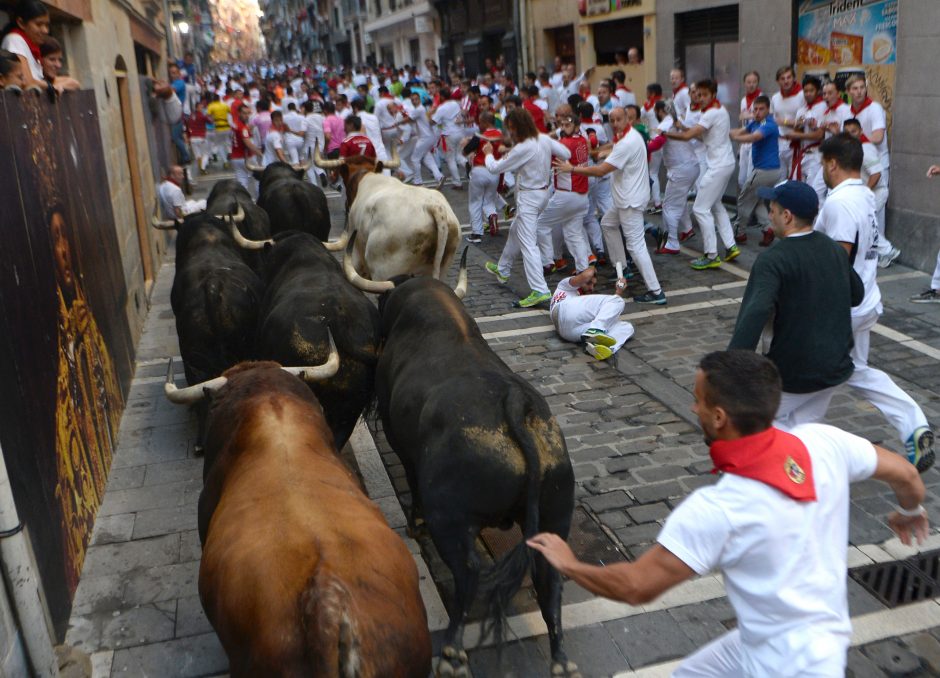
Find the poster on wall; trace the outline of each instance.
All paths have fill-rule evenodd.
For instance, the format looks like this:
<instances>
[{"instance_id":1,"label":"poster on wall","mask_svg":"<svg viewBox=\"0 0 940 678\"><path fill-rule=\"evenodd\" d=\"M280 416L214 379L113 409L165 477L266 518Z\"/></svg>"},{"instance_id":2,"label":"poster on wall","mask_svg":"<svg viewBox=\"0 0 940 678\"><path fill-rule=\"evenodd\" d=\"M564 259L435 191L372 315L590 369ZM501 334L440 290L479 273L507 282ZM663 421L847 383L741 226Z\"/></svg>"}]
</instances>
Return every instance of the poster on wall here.
<instances>
[{"instance_id":1,"label":"poster on wall","mask_svg":"<svg viewBox=\"0 0 940 678\"><path fill-rule=\"evenodd\" d=\"M610 13L621 9L638 7L642 5L642 0L577 0L579 13L582 16L591 16Z\"/></svg>"},{"instance_id":2,"label":"poster on wall","mask_svg":"<svg viewBox=\"0 0 940 678\"><path fill-rule=\"evenodd\" d=\"M807 73L832 79L843 89L848 78L855 74L864 73L868 82L869 95L884 106L888 115L890 127L891 106L894 96L898 10L899 0L798 0L798 35L797 56L798 76L803 77Z\"/></svg>"}]
</instances>

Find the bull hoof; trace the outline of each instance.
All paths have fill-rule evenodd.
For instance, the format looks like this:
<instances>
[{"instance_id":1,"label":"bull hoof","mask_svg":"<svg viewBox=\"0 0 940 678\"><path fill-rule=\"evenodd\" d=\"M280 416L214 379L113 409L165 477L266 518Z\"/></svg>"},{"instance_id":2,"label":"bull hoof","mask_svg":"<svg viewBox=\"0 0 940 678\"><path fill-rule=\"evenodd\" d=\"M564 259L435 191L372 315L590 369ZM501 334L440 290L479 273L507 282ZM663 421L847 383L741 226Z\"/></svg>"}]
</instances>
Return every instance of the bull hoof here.
<instances>
[{"instance_id":1,"label":"bull hoof","mask_svg":"<svg viewBox=\"0 0 940 678\"><path fill-rule=\"evenodd\" d=\"M570 661L566 661L564 664L560 662L553 662L551 668L551 674L552 678L582 678L581 674L576 664Z\"/></svg>"},{"instance_id":2,"label":"bull hoof","mask_svg":"<svg viewBox=\"0 0 940 678\"><path fill-rule=\"evenodd\" d=\"M452 646L446 646L442 648L441 656L435 674L436 678L465 678L469 677L468 658L467 654L463 649L459 650Z\"/></svg>"}]
</instances>

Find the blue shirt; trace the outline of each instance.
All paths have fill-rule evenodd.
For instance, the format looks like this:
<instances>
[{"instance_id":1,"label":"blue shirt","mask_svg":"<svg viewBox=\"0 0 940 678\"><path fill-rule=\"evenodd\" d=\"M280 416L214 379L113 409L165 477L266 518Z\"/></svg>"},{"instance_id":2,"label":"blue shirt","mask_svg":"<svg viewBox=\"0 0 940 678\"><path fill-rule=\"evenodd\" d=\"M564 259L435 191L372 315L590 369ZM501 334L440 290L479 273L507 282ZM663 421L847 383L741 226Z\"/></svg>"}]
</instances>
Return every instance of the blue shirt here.
<instances>
[{"instance_id":1,"label":"blue shirt","mask_svg":"<svg viewBox=\"0 0 940 678\"><path fill-rule=\"evenodd\" d=\"M755 169L766 170L776 170L780 169L778 146L779 128L770 115L762 122L754 121L749 122L746 127L747 132L752 133L759 132L763 137L752 144L752 164Z\"/></svg>"},{"instance_id":2,"label":"blue shirt","mask_svg":"<svg viewBox=\"0 0 940 678\"><path fill-rule=\"evenodd\" d=\"M172 82L171 85L181 102L185 104L186 96L186 84L183 79L179 79Z\"/></svg>"}]
</instances>

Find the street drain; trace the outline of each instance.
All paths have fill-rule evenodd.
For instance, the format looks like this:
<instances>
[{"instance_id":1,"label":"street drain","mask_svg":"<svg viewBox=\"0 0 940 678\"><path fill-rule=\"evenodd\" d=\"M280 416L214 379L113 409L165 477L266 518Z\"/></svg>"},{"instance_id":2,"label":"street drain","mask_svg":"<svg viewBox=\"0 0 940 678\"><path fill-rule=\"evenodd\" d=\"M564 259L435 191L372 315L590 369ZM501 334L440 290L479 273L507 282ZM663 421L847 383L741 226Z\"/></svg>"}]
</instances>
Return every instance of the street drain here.
<instances>
[{"instance_id":1,"label":"street drain","mask_svg":"<svg viewBox=\"0 0 940 678\"><path fill-rule=\"evenodd\" d=\"M893 608L940 596L940 549L919 554L907 560L876 564L850 570L850 576L858 582L861 586L889 608Z\"/></svg>"}]
</instances>

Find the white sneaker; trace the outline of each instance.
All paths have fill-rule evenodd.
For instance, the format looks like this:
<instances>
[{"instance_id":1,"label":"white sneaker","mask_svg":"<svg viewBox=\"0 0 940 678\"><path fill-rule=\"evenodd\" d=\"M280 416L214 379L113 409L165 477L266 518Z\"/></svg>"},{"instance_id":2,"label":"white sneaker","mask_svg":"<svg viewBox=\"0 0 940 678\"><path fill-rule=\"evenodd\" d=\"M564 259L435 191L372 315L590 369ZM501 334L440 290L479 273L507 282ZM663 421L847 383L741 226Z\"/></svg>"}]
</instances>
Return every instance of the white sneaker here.
<instances>
[{"instance_id":1,"label":"white sneaker","mask_svg":"<svg viewBox=\"0 0 940 678\"><path fill-rule=\"evenodd\" d=\"M878 262L879 268L887 269L900 255L901 251L897 248L893 246L887 254L879 255Z\"/></svg>"}]
</instances>

